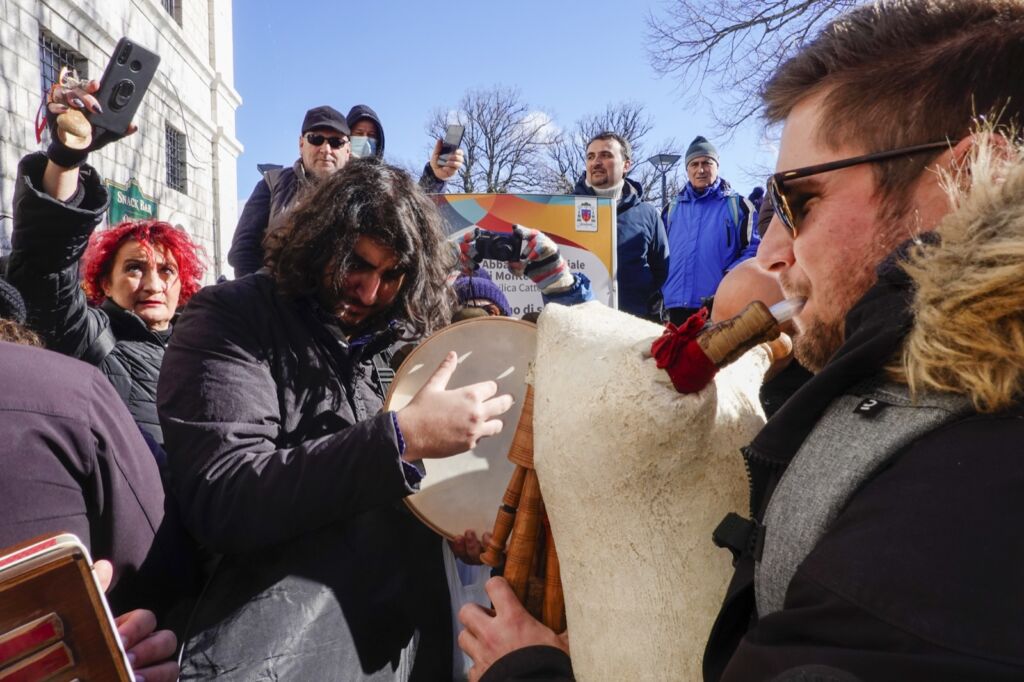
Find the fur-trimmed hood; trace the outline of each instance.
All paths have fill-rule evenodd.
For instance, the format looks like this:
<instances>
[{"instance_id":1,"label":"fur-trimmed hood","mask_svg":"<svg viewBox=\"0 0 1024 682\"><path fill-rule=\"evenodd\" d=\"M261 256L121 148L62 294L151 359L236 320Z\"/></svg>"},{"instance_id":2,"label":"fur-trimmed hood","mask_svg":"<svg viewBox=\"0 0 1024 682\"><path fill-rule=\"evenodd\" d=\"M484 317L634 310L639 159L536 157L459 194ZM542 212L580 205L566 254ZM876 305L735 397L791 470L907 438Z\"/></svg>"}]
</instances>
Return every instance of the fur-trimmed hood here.
<instances>
[{"instance_id":1,"label":"fur-trimmed hood","mask_svg":"<svg viewBox=\"0 0 1024 682\"><path fill-rule=\"evenodd\" d=\"M913 303L914 326L904 345L901 373L912 389L951 391L969 396L979 411L988 412L1004 409L1024 397L1024 148L984 141L976 150L965 174L946 179L955 210L943 219L936 230L941 238L934 244L917 246L905 268L916 286ZM986 139L1005 142L1005 138L981 136Z\"/></svg>"}]
</instances>

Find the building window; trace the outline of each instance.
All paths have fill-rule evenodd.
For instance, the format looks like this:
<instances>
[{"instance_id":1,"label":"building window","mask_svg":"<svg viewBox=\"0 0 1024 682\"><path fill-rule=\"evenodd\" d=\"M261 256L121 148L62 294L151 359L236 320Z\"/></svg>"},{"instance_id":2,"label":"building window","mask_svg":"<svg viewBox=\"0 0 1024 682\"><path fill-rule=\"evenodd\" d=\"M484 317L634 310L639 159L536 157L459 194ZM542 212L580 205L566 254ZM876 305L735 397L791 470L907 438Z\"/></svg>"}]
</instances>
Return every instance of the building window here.
<instances>
[{"instance_id":1,"label":"building window","mask_svg":"<svg viewBox=\"0 0 1024 682\"><path fill-rule=\"evenodd\" d=\"M180 26L182 25L181 6L181 0L162 0L163 7L167 12L178 24Z\"/></svg>"},{"instance_id":2,"label":"building window","mask_svg":"<svg viewBox=\"0 0 1024 682\"><path fill-rule=\"evenodd\" d=\"M166 128L166 155L167 173L166 180L168 186L186 195L187 193L186 139L184 134L168 124Z\"/></svg>"},{"instance_id":3,"label":"building window","mask_svg":"<svg viewBox=\"0 0 1024 682\"><path fill-rule=\"evenodd\" d=\"M56 81L63 67L68 67L76 69L80 78L87 78L88 60L44 31L39 32L39 44L42 92L45 95Z\"/></svg>"}]
</instances>

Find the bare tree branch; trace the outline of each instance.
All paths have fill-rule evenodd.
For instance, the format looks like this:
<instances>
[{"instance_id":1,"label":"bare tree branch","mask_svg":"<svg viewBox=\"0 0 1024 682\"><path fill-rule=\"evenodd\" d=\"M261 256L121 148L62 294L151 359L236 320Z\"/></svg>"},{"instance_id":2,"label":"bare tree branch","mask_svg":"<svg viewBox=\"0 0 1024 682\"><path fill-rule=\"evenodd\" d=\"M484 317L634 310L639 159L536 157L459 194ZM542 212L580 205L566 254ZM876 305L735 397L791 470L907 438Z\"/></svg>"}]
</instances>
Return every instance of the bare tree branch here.
<instances>
[{"instance_id":1,"label":"bare tree branch","mask_svg":"<svg viewBox=\"0 0 1024 682\"><path fill-rule=\"evenodd\" d=\"M523 102L518 89L498 88L466 91L456 108L435 110L425 128L432 140L442 137L447 124L456 123L466 126L462 146L465 156L464 166L450 182L464 192L499 193L536 191L557 194L572 194L578 179L584 174L586 144L596 133L614 131L629 141L633 151L633 166L629 176L640 183L648 200L661 202L660 174L647 160L646 139L655 124L639 102L623 102L608 105L603 112L581 117L571 129L559 131L548 115ZM678 166L667 177L669 196L675 195L681 185ZM677 140L665 139L654 152L679 152Z\"/></svg>"},{"instance_id":2,"label":"bare tree branch","mask_svg":"<svg viewBox=\"0 0 1024 682\"><path fill-rule=\"evenodd\" d=\"M713 3L703 3L692 0L669 0L661 16L650 13L647 20L650 63L656 72L676 79L681 92L692 93L688 97L692 104L701 99L714 103L713 114L722 131L730 131L758 114L760 90L769 76L781 63L809 40L832 17L859 4L861 0L719 0ZM711 92L704 92L704 85L711 85Z\"/></svg>"},{"instance_id":3,"label":"bare tree branch","mask_svg":"<svg viewBox=\"0 0 1024 682\"><path fill-rule=\"evenodd\" d=\"M497 87L485 90L470 90L465 93L454 110L436 110L426 125L427 133L433 138L443 137L445 126L452 122L466 126L462 146L465 156L465 162L454 183L460 184L463 192L499 193L536 191L543 185L546 173L541 162L544 150L550 143L550 119L541 111L531 110L517 89Z\"/></svg>"},{"instance_id":4,"label":"bare tree branch","mask_svg":"<svg viewBox=\"0 0 1024 682\"><path fill-rule=\"evenodd\" d=\"M548 191L555 193L572 193L578 179L585 173L586 144L598 133L610 131L620 135L630 142L633 152L633 169L631 176L645 186L649 183L647 170L643 165L644 139L653 128L653 121L647 113L643 104L636 102L622 102L615 104L609 104L603 113L585 116L578 120L572 129L561 133L547 148L549 171L545 184Z\"/></svg>"}]
</instances>

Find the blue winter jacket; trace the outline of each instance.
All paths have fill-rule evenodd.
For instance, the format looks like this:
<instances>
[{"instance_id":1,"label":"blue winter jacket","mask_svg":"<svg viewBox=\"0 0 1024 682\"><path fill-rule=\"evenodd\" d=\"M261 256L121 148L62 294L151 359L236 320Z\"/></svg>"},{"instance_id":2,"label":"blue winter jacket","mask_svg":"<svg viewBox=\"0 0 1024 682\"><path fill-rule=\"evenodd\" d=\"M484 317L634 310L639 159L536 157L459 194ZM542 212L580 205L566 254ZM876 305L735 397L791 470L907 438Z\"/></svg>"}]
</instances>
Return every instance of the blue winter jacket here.
<instances>
[{"instance_id":1,"label":"blue winter jacket","mask_svg":"<svg viewBox=\"0 0 1024 682\"><path fill-rule=\"evenodd\" d=\"M725 273L741 262L755 255L760 241L755 229L757 214L749 200L735 192L724 179L720 178L699 196L689 182L676 197L666 216L666 228L671 256L668 269L668 276L662 288L665 308L699 308L703 298L713 296ZM736 196L739 220L734 220L728 196Z\"/></svg>"},{"instance_id":2,"label":"blue winter jacket","mask_svg":"<svg viewBox=\"0 0 1024 682\"><path fill-rule=\"evenodd\" d=\"M618 308L623 311L643 317L657 316L660 310L660 291L668 270L669 247L664 227L654 206L644 202L642 185L626 177L621 196L617 205L617 260ZM578 181L575 188L575 194L596 196L595 191L587 185L585 173Z\"/></svg>"}]
</instances>

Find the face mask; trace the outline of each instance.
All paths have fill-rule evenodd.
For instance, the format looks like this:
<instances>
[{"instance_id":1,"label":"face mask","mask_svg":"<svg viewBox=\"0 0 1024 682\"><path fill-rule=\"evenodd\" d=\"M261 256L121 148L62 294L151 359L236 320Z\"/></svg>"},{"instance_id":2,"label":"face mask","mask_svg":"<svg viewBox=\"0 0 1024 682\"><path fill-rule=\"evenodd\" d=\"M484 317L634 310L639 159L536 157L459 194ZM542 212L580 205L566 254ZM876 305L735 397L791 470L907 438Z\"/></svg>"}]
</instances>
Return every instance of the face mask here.
<instances>
[{"instance_id":1,"label":"face mask","mask_svg":"<svg viewBox=\"0 0 1024 682\"><path fill-rule=\"evenodd\" d=\"M375 155L377 148L377 140L364 136L353 136L350 139L352 157L361 158Z\"/></svg>"}]
</instances>

